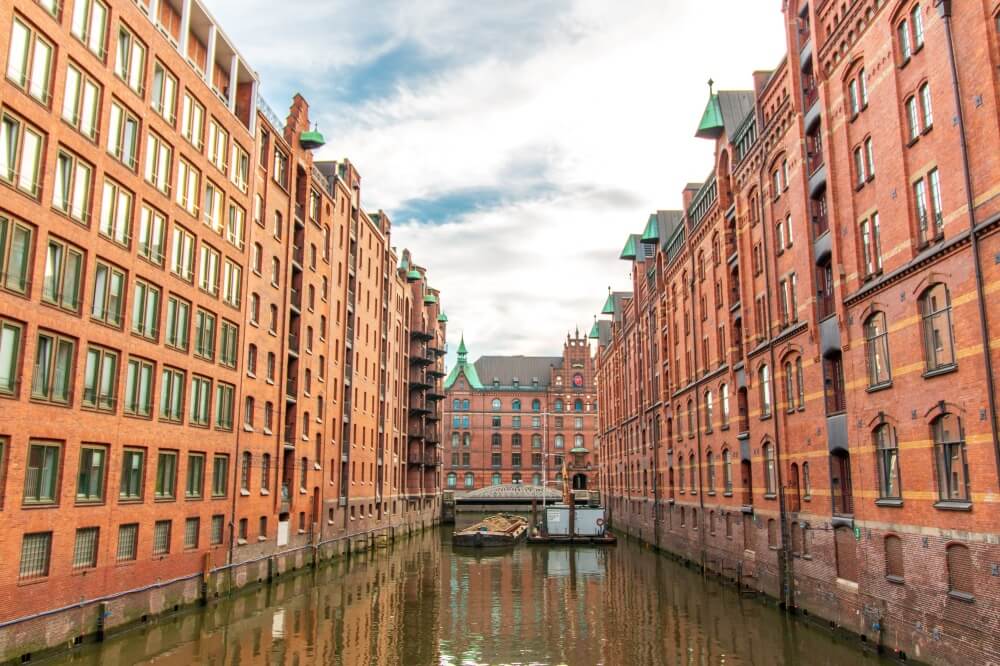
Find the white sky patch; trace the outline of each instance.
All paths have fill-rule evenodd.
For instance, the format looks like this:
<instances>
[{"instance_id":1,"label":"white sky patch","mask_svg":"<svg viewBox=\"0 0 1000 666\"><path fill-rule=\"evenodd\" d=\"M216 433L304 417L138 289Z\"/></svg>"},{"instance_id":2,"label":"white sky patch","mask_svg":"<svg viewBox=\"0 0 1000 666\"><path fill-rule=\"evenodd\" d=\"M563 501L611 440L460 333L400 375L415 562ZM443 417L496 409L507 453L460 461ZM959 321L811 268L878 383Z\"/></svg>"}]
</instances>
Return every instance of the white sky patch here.
<instances>
[{"instance_id":1,"label":"white sky patch","mask_svg":"<svg viewBox=\"0 0 1000 666\"><path fill-rule=\"evenodd\" d=\"M417 262L425 266L449 316L452 350L463 330L472 354L556 354L568 330L588 331L609 287L630 289L630 266L617 258L629 232L641 232L651 211L679 206L683 184L703 180L713 164L712 144L692 136L707 100L707 79L712 76L718 89L750 89L753 69L774 69L786 48L779 2L748 0L584 0L560 2L508 2L500 6L442 0L421 3L285 0L279 13L262 0L209 0L210 7L260 74L271 105L282 112L295 90L302 90L329 141L319 158L349 157L362 172L362 204L371 211L383 207L394 221L393 245L411 248ZM450 65L402 78L376 98L358 102L331 94L338 79L371 62L405 39L432 57L448 56ZM410 200L439 198L468 188L512 193L488 209L458 211L438 225L392 215ZM521 164L533 166L522 179L516 171ZM284 85L289 99L274 97Z\"/></svg>"}]
</instances>

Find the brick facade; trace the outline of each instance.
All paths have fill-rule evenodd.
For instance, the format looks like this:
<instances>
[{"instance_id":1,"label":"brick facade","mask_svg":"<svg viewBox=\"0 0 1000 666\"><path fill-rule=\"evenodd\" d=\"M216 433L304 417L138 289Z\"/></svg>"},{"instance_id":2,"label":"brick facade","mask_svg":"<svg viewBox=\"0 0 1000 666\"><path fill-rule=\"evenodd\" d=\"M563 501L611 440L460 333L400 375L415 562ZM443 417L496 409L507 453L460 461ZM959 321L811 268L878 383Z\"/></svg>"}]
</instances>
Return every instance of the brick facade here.
<instances>
[{"instance_id":1,"label":"brick facade","mask_svg":"<svg viewBox=\"0 0 1000 666\"><path fill-rule=\"evenodd\" d=\"M621 256L633 265L631 292L610 294L597 330L602 484L614 526L773 597L783 604L863 636L879 648L932 663L987 662L998 658L1000 547L997 541L998 456L995 367L1000 199L997 66L1000 62L999 8L995 2L785 2L787 56L773 72L755 72L751 91L713 91L697 133L715 144L715 166L706 181L683 189L684 210L654 213L643 233L630 236Z\"/></svg>"},{"instance_id":2,"label":"brick facade","mask_svg":"<svg viewBox=\"0 0 1000 666\"><path fill-rule=\"evenodd\" d=\"M121 624L161 608L165 596L182 603L304 563L349 536L407 530L436 522L441 504L437 438L411 436L435 415L412 417L411 373L415 330L443 350L446 319L425 270L392 246L389 216L362 210L360 176L350 162L313 161L323 138L311 128L308 103L297 95L282 120L258 97L258 78L198 0L16 2L0 16L0 101L5 145L0 206L0 518L7 534L0 578L0 660L94 632L94 600L178 581L177 589L123 605L111 623ZM80 603L85 613L42 630L30 616ZM429 362L427 386L441 396L442 358ZM423 448L417 475L406 458L414 443Z\"/></svg>"}]
</instances>

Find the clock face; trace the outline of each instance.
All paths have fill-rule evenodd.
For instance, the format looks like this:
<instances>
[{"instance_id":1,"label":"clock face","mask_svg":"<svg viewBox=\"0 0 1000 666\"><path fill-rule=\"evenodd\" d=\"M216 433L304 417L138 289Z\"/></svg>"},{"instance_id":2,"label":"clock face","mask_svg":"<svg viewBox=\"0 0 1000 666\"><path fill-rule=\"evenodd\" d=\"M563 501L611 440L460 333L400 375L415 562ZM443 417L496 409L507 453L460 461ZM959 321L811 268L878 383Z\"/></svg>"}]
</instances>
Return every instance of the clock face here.
<instances>
[{"instance_id":1,"label":"clock face","mask_svg":"<svg viewBox=\"0 0 1000 666\"><path fill-rule=\"evenodd\" d=\"M573 385L576 387L582 387L584 384L584 379L582 374L576 373L573 377Z\"/></svg>"}]
</instances>

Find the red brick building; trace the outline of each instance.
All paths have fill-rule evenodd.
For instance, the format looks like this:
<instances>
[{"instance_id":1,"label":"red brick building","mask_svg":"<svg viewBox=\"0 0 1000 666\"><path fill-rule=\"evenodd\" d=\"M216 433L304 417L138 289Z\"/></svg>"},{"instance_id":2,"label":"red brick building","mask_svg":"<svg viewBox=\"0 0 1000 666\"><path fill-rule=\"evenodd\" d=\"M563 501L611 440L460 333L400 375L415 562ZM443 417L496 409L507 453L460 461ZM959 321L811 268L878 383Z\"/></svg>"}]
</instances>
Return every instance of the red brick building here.
<instances>
[{"instance_id":1,"label":"red brick building","mask_svg":"<svg viewBox=\"0 0 1000 666\"><path fill-rule=\"evenodd\" d=\"M517 483L540 485L547 483L562 487L564 463L572 489L598 490L596 439L597 411L594 366L587 338L577 334L566 338L562 356L544 357L510 356L483 356L471 363L463 337L458 350L457 364L445 380L445 441L442 446L446 488L453 489L459 494L484 486Z\"/></svg>"},{"instance_id":2,"label":"red brick building","mask_svg":"<svg viewBox=\"0 0 1000 666\"><path fill-rule=\"evenodd\" d=\"M435 413L411 419L411 375L414 333L443 350L446 318L424 270L392 246L389 217L362 209L360 176L350 162L315 162L312 154L325 140L310 124L308 103L297 95L282 120L258 96L258 77L198 0L16 0L0 17L0 133L0 522L7 533L0 570L0 659L12 658L274 575L342 550L350 535L390 534L435 522L440 511L437 440L424 425ZM427 363L426 384L441 397L442 362L438 354ZM72 605L76 611L55 626L35 616ZM411 465L412 428L420 428L421 464Z\"/></svg>"},{"instance_id":3,"label":"red brick building","mask_svg":"<svg viewBox=\"0 0 1000 666\"><path fill-rule=\"evenodd\" d=\"M685 187L682 211L658 211L620 254L634 266L631 292L610 295L597 331L602 483L615 526L856 634L885 649L929 662L985 662L1000 654L1000 548L997 544L1000 465L996 404L998 239L1000 7L994 2L874 1L784 3L788 54L774 71L754 73L752 90L712 92L696 134L714 143L715 166L704 182Z\"/></svg>"}]
</instances>

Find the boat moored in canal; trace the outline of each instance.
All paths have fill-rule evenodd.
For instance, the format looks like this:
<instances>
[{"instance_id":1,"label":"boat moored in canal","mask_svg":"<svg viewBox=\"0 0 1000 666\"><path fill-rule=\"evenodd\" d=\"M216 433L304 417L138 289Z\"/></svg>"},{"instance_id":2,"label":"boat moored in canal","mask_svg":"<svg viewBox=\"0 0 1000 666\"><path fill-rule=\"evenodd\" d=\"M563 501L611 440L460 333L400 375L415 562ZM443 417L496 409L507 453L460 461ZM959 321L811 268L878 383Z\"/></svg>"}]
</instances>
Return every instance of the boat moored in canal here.
<instances>
[{"instance_id":1,"label":"boat moored in canal","mask_svg":"<svg viewBox=\"0 0 1000 666\"><path fill-rule=\"evenodd\" d=\"M508 514L495 514L473 525L454 532L453 537L453 545L463 547L501 547L514 545L524 538L528 530L528 523L524 518Z\"/></svg>"}]
</instances>

